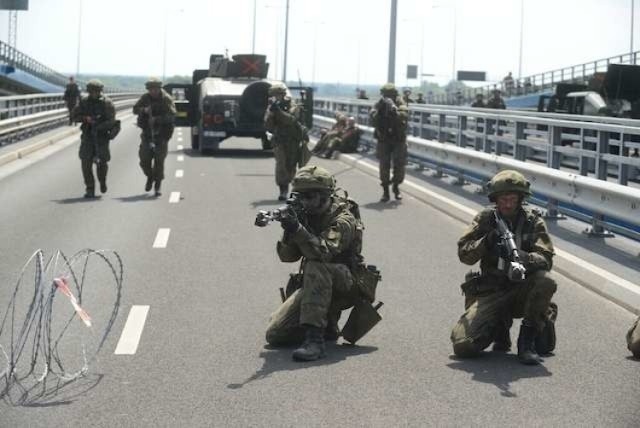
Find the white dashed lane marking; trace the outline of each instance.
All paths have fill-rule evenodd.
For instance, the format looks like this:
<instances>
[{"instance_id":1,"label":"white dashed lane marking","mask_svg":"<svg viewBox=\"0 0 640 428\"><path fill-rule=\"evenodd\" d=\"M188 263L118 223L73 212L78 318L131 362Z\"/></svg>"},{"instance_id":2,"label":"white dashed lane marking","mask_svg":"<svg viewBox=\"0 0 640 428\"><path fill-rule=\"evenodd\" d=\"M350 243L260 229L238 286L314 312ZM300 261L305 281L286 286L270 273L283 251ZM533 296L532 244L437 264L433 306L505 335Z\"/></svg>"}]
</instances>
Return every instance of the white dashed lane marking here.
<instances>
[{"instance_id":1,"label":"white dashed lane marking","mask_svg":"<svg viewBox=\"0 0 640 428\"><path fill-rule=\"evenodd\" d=\"M144 326L148 312L150 307L147 305L133 305L130 311L126 322L119 340L114 353L117 355L132 355L136 353Z\"/></svg>"},{"instance_id":2,"label":"white dashed lane marking","mask_svg":"<svg viewBox=\"0 0 640 428\"><path fill-rule=\"evenodd\" d=\"M169 200L169 203L178 203L180 199L180 192L171 192Z\"/></svg>"},{"instance_id":3,"label":"white dashed lane marking","mask_svg":"<svg viewBox=\"0 0 640 428\"><path fill-rule=\"evenodd\" d=\"M183 150L184 148L184 146L182 145L177 145L177 149L179 150Z\"/></svg>"},{"instance_id":4,"label":"white dashed lane marking","mask_svg":"<svg viewBox=\"0 0 640 428\"><path fill-rule=\"evenodd\" d=\"M166 248L168 241L170 233L170 228L159 228L156 237L153 244L153 248Z\"/></svg>"},{"instance_id":5,"label":"white dashed lane marking","mask_svg":"<svg viewBox=\"0 0 640 428\"><path fill-rule=\"evenodd\" d=\"M184 156L182 155L178 155L177 157L177 161L180 162L184 161Z\"/></svg>"},{"instance_id":6,"label":"white dashed lane marking","mask_svg":"<svg viewBox=\"0 0 640 428\"><path fill-rule=\"evenodd\" d=\"M183 140L183 138L179 136L178 139L177 137L178 142L182 142Z\"/></svg>"},{"instance_id":7,"label":"white dashed lane marking","mask_svg":"<svg viewBox=\"0 0 640 428\"><path fill-rule=\"evenodd\" d=\"M184 171L180 169L179 169L177 170L176 171L175 176L176 178L180 178L183 177L184 173Z\"/></svg>"}]
</instances>

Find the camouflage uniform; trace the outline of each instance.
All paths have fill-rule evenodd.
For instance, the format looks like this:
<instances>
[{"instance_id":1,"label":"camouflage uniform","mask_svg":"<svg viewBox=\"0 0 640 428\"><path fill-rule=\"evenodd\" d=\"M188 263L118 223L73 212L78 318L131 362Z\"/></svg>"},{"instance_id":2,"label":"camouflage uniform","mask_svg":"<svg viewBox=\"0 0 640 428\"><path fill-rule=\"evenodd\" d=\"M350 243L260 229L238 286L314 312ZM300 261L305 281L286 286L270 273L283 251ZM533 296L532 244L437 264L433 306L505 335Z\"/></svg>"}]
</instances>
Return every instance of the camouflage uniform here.
<instances>
[{"instance_id":1,"label":"camouflage uniform","mask_svg":"<svg viewBox=\"0 0 640 428\"><path fill-rule=\"evenodd\" d=\"M398 95L394 85L389 83L384 85L381 89L382 98L376 103L370 113L371 121L375 131L374 135L377 140L377 147L376 154L379 160L379 171L383 195L381 201L385 202L389 200L389 184L393 183L393 190L397 199L401 199L399 188L404 179L407 160L407 153L406 132L408 117L408 107ZM390 180L390 172L393 161L393 178Z\"/></svg>"},{"instance_id":2,"label":"camouflage uniform","mask_svg":"<svg viewBox=\"0 0 640 428\"><path fill-rule=\"evenodd\" d=\"M628 332L626 337L628 346L628 348L632 353L635 357L640 359L640 318L638 318Z\"/></svg>"},{"instance_id":3,"label":"camouflage uniform","mask_svg":"<svg viewBox=\"0 0 640 428\"><path fill-rule=\"evenodd\" d=\"M171 96L161 88L162 82L156 79L150 79L146 84L146 89L156 88L160 90L158 97L154 97L149 93L143 94L133 107L133 114L138 115L137 124L142 130L139 151L139 164L147 179L146 191L150 190L152 182L155 182L156 193L159 193L161 182L164 178L164 164L168 150L168 142L173 135L176 110L174 102ZM150 114L144 111L147 107L151 108L152 126L150 122Z\"/></svg>"},{"instance_id":4,"label":"camouflage uniform","mask_svg":"<svg viewBox=\"0 0 640 428\"><path fill-rule=\"evenodd\" d=\"M270 108L266 111L264 120L266 129L273 134L272 138L272 142L275 160L275 180L280 189L280 193L279 200L285 200L288 193L288 187L296 172L297 165L300 159L300 155L301 143L303 139L303 131L301 125L298 120L297 106L289 97L285 97L280 101L274 102ZM283 96L287 93L284 86L275 84L269 90L269 95L272 96L278 95Z\"/></svg>"},{"instance_id":5,"label":"camouflage uniform","mask_svg":"<svg viewBox=\"0 0 640 428\"><path fill-rule=\"evenodd\" d=\"M110 156L109 146L110 132L115 123L115 107L112 101L101 93L104 84L97 80L90 80L87 85L89 96L82 98L80 102L73 110L73 117L75 122L82 122L81 129L82 133L79 151L83 176L86 188L85 197L93 197L95 193L95 180L93 172L93 162L97 165L97 175L102 194L107 191L106 181Z\"/></svg>"},{"instance_id":6,"label":"camouflage uniform","mask_svg":"<svg viewBox=\"0 0 640 428\"><path fill-rule=\"evenodd\" d=\"M63 97L66 105L69 112L69 124L71 125L73 121L73 111L79 100L81 96L79 88L77 84L70 78L70 83L67 84L65 90Z\"/></svg>"},{"instance_id":7,"label":"camouflage uniform","mask_svg":"<svg viewBox=\"0 0 640 428\"><path fill-rule=\"evenodd\" d=\"M503 270L498 268L500 254L495 252L490 243L490 233L495 230L494 208L485 209L475 216L472 223L458 242L458 254L461 262L472 265L480 261L481 275L473 281L473 288L466 288L465 312L453 329L451 336L454 353L461 357L471 357L477 355L494 341L496 328L500 327L505 319L524 318L518 342L519 357L521 353L521 337L531 347L536 336L549 326L551 299L557 288L555 280L549 276L554 250L544 222L539 212L519 206L512 222L504 220L514 235L515 243L520 251L522 263L526 269L526 279L521 282L510 281ZM503 186L497 191L490 193L490 198L493 202L498 194L512 192L528 195L528 182L516 171L501 171L491 182L513 178L516 184ZM526 192L518 189L520 177L526 184ZM527 364L536 364L530 360Z\"/></svg>"},{"instance_id":8,"label":"camouflage uniform","mask_svg":"<svg viewBox=\"0 0 640 428\"><path fill-rule=\"evenodd\" d=\"M345 129L339 137L330 141L325 156L327 158L331 158L334 151L338 151L342 153L356 153L358 146L360 137L363 132L358 126L352 123Z\"/></svg>"},{"instance_id":9,"label":"camouflage uniform","mask_svg":"<svg viewBox=\"0 0 640 428\"><path fill-rule=\"evenodd\" d=\"M282 262L295 262L301 259L302 287L292 294L272 315L266 334L266 341L273 345L283 345L299 343L305 338L321 342L322 352L324 352L324 332L337 336L337 324L341 311L352 306L355 302L354 281L350 267L360 259L361 239L357 239L363 228L359 220L354 217L347 202L333 194L335 187L333 177L324 169L314 166L307 166L299 170L293 181L293 192L305 192L325 185L330 202L326 211L300 220L305 225L300 225L295 232L285 231L282 238L277 244L277 252ZM309 337L309 333L321 334L319 337Z\"/></svg>"}]
</instances>

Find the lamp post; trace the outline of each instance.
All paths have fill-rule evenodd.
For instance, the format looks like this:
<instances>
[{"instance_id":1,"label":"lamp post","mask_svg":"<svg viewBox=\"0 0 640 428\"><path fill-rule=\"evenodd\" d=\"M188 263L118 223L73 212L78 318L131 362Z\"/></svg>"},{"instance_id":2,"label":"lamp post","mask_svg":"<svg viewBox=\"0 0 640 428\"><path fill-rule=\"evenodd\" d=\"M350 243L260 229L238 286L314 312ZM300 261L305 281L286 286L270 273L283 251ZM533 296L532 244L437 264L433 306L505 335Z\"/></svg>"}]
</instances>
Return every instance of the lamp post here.
<instances>
[{"instance_id":1,"label":"lamp post","mask_svg":"<svg viewBox=\"0 0 640 428\"><path fill-rule=\"evenodd\" d=\"M76 67L76 77L78 76L80 69L80 63L81 41L82 19L82 6L83 0L79 0L78 24L77 46Z\"/></svg>"},{"instance_id":2,"label":"lamp post","mask_svg":"<svg viewBox=\"0 0 640 428\"><path fill-rule=\"evenodd\" d=\"M289 0L286 0L286 10L285 33L284 48L283 71L283 76L282 80L286 84L287 62L287 56L288 38L289 16Z\"/></svg>"},{"instance_id":3,"label":"lamp post","mask_svg":"<svg viewBox=\"0 0 640 428\"><path fill-rule=\"evenodd\" d=\"M524 13L524 0L521 0L521 4L520 25L520 38L519 55L518 78L519 81L522 77L522 68L523 46L523 35Z\"/></svg>"},{"instance_id":4,"label":"lamp post","mask_svg":"<svg viewBox=\"0 0 640 428\"><path fill-rule=\"evenodd\" d=\"M166 76L166 68L167 46L167 36L168 28L167 24L168 20L168 10L165 3L164 18L163 41L163 52L162 79L163 83ZM182 13L185 9L179 9L174 12Z\"/></svg>"},{"instance_id":5,"label":"lamp post","mask_svg":"<svg viewBox=\"0 0 640 428\"><path fill-rule=\"evenodd\" d=\"M452 80L456 80L456 64L457 32L457 9L455 0L453 0L452 6L453 14L453 36L452 59ZM432 5L432 9L447 7L443 5Z\"/></svg>"},{"instance_id":6,"label":"lamp post","mask_svg":"<svg viewBox=\"0 0 640 428\"><path fill-rule=\"evenodd\" d=\"M257 0L254 0L253 9L253 26L252 45L252 54L255 54L255 49L256 29L256 4Z\"/></svg>"},{"instance_id":7,"label":"lamp post","mask_svg":"<svg viewBox=\"0 0 640 428\"><path fill-rule=\"evenodd\" d=\"M634 6L635 0L631 0L631 13L630 44L630 63L633 64L637 61L634 61Z\"/></svg>"}]
</instances>

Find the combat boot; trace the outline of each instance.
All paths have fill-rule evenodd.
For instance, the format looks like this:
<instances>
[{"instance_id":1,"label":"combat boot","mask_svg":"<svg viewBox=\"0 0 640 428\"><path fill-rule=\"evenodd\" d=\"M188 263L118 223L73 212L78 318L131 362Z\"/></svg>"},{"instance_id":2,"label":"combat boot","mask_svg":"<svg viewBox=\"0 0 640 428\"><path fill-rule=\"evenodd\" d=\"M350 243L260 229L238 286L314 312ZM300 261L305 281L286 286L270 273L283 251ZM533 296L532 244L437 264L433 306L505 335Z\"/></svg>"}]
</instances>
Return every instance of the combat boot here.
<instances>
[{"instance_id":1,"label":"combat boot","mask_svg":"<svg viewBox=\"0 0 640 428\"><path fill-rule=\"evenodd\" d=\"M281 185L279 186L280 192L278 198L279 201L284 201L287 199L288 195L288 185Z\"/></svg>"},{"instance_id":2,"label":"combat boot","mask_svg":"<svg viewBox=\"0 0 640 428\"><path fill-rule=\"evenodd\" d=\"M506 325L501 325L496 326L494 330L494 341L492 349L496 352L509 352L511 348L511 340L510 336L509 329Z\"/></svg>"},{"instance_id":3,"label":"combat boot","mask_svg":"<svg viewBox=\"0 0 640 428\"><path fill-rule=\"evenodd\" d=\"M520 329L520 331L517 343L518 351L518 360L522 363L528 365L537 365L542 361L535 349L535 339L536 333L535 329L528 320L523 320Z\"/></svg>"},{"instance_id":4,"label":"combat boot","mask_svg":"<svg viewBox=\"0 0 640 428\"><path fill-rule=\"evenodd\" d=\"M388 185L382 185L383 189L383 194L380 200L380 202L387 202L390 200L389 187Z\"/></svg>"},{"instance_id":5,"label":"combat boot","mask_svg":"<svg viewBox=\"0 0 640 428\"><path fill-rule=\"evenodd\" d=\"M324 332L322 328L307 326L305 333L305 339L302 345L298 349L294 350L292 356L294 360L301 361L314 361L325 356L325 344L323 336Z\"/></svg>"},{"instance_id":6,"label":"combat boot","mask_svg":"<svg viewBox=\"0 0 640 428\"><path fill-rule=\"evenodd\" d=\"M328 323L328 324L324 331L324 340L328 342L336 342L340 336L340 332L337 325L336 324Z\"/></svg>"},{"instance_id":7,"label":"combat boot","mask_svg":"<svg viewBox=\"0 0 640 428\"><path fill-rule=\"evenodd\" d=\"M155 183L154 188L155 192L155 196L157 197L161 196L161 180L156 180Z\"/></svg>"},{"instance_id":8,"label":"combat boot","mask_svg":"<svg viewBox=\"0 0 640 428\"><path fill-rule=\"evenodd\" d=\"M150 191L153 185L153 179L150 177L148 177L146 181L145 187L145 191Z\"/></svg>"},{"instance_id":9,"label":"combat boot","mask_svg":"<svg viewBox=\"0 0 640 428\"><path fill-rule=\"evenodd\" d=\"M107 188L106 181L101 181L100 184L100 189L101 193L105 193L107 192Z\"/></svg>"},{"instance_id":10,"label":"combat boot","mask_svg":"<svg viewBox=\"0 0 640 428\"><path fill-rule=\"evenodd\" d=\"M86 188L85 195L84 193L84 198L95 198L95 193L94 188Z\"/></svg>"},{"instance_id":11,"label":"combat boot","mask_svg":"<svg viewBox=\"0 0 640 428\"><path fill-rule=\"evenodd\" d=\"M402 200L402 195L399 188L399 185L394 183L392 187L393 192L396 200Z\"/></svg>"}]
</instances>

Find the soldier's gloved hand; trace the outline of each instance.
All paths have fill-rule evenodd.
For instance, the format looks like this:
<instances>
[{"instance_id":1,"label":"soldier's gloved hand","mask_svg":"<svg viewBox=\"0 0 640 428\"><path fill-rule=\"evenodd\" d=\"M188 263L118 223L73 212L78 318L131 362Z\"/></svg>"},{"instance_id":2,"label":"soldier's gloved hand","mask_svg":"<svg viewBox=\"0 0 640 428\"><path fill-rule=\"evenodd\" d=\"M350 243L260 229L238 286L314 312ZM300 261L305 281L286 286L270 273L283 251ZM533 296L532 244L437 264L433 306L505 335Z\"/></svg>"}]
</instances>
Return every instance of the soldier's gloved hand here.
<instances>
[{"instance_id":1,"label":"soldier's gloved hand","mask_svg":"<svg viewBox=\"0 0 640 428\"><path fill-rule=\"evenodd\" d=\"M520 261L525 267L529 265L530 261L530 257L529 253L523 250L518 250L518 256L520 260Z\"/></svg>"},{"instance_id":2,"label":"soldier's gloved hand","mask_svg":"<svg viewBox=\"0 0 640 428\"><path fill-rule=\"evenodd\" d=\"M280 107L279 102L276 101L272 103L269 108L270 111L273 112L280 110Z\"/></svg>"},{"instance_id":3,"label":"soldier's gloved hand","mask_svg":"<svg viewBox=\"0 0 640 428\"><path fill-rule=\"evenodd\" d=\"M90 124L92 124L94 122L92 117L90 116L85 116L83 119L85 123Z\"/></svg>"},{"instance_id":4,"label":"soldier's gloved hand","mask_svg":"<svg viewBox=\"0 0 640 428\"><path fill-rule=\"evenodd\" d=\"M287 209L283 215L280 221L282 229L289 233L295 233L300 226L296 213L293 209Z\"/></svg>"}]
</instances>

